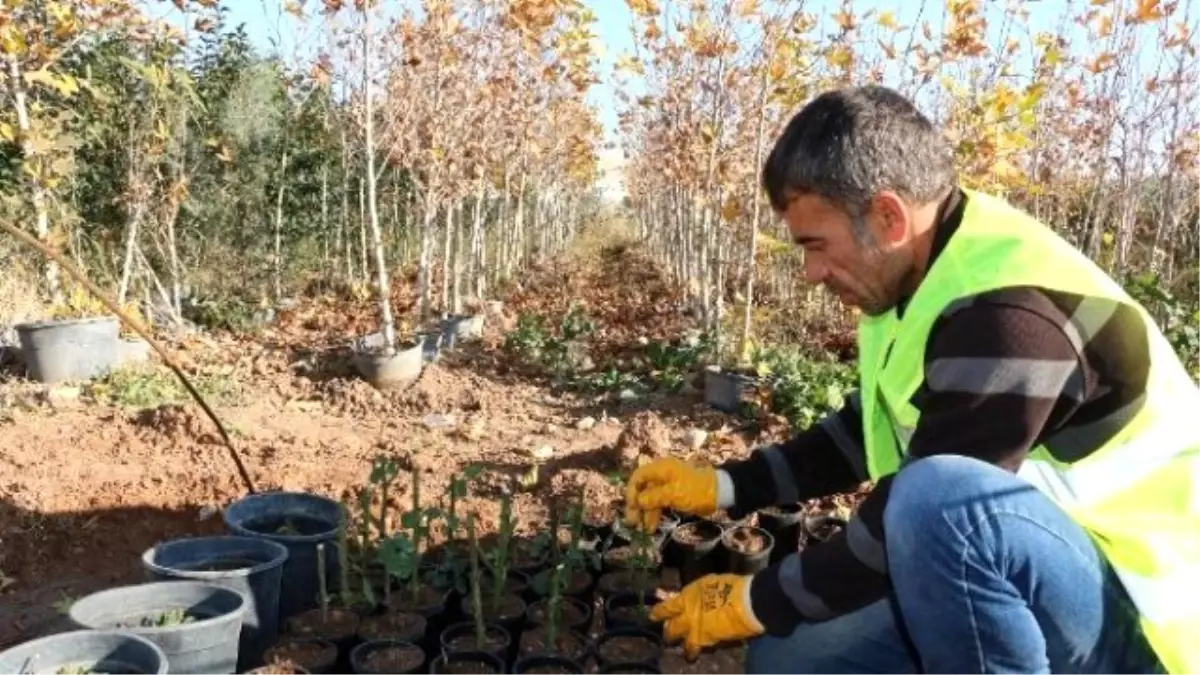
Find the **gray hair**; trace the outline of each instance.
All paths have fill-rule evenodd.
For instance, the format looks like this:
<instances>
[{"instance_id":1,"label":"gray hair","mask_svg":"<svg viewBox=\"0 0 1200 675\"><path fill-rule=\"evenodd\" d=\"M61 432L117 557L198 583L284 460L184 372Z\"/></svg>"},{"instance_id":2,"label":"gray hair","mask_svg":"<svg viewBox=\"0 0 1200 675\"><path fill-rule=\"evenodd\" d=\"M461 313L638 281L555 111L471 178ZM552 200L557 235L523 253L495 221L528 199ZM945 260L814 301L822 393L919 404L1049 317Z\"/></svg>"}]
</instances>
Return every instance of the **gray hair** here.
<instances>
[{"instance_id":1,"label":"gray hair","mask_svg":"<svg viewBox=\"0 0 1200 675\"><path fill-rule=\"evenodd\" d=\"M957 182L954 149L948 140L907 98L890 89L875 85L837 89L819 95L791 119L763 164L762 181L774 210L784 212L792 199L803 194L818 194L844 209L851 217L857 237L866 234L865 214L873 197L886 189L913 203L928 203L946 192Z\"/></svg>"}]
</instances>

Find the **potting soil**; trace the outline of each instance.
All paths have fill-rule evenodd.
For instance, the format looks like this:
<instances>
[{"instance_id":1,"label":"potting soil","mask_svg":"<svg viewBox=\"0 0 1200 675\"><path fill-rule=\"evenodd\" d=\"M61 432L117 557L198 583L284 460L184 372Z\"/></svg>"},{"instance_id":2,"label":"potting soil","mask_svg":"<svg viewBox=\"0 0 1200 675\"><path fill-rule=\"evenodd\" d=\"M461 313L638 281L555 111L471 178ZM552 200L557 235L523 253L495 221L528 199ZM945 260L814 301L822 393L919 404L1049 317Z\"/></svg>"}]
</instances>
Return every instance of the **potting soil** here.
<instances>
[{"instance_id":1,"label":"potting soil","mask_svg":"<svg viewBox=\"0 0 1200 675\"><path fill-rule=\"evenodd\" d=\"M336 647L329 645L322 645L317 643L299 640L285 640L270 648L266 653L264 659L268 664L275 663L290 665L295 664L312 672L315 666L336 658Z\"/></svg>"},{"instance_id":2,"label":"potting soil","mask_svg":"<svg viewBox=\"0 0 1200 675\"><path fill-rule=\"evenodd\" d=\"M654 590L657 579L652 578L643 582L641 575L634 571L625 569L607 573L601 576L597 584L597 588L602 595L609 596L625 591Z\"/></svg>"},{"instance_id":3,"label":"potting soil","mask_svg":"<svg viewBox=\"0 0 1200 675\"><path fill-rule=\"evenodd\" d=\"M297 636L321 638L334 642L356 634L359 626L360 619L358 614L350 610L330 608L327 612L317 608L292 617L288 622L292 632Z\"/></svg>"},{"instance_id":4,"label":"potting soil","mask_svg":"<svg viewBox=\"0 0 1200 675\"><path fill-rule=\"evenodd\" d=\"M250 673L265 675L296 675L302 672L302 667L290 660L281 660L272 662L258 668L251 670Z\"/></svg>"},{"instance_id":5,"label":"potting soil","mask_svg":"<svg viewBox=\"0 0 1200 675\"><path fill-rule=\"evenodd\" d=\"M722 532L719 526L712 523L698 522L683 525L676 529L672 535L675 540L683 544L694 546L704 542L719 538Z\"/></svg>"},{"instance_id":6,"label":"potting soil","mask_svg":"<svg viewBox=\"0 0 1200 675\"><path fill-rule=\"evenodd\" d=\"M496 671L491 665L484 661L480 660L461 660L448 663L441 666L440 672L451 674L459 674L463 675L474 674L486 674L495 673Z\"/></svg>"},{"instance_id":7,"label":"potting soil","mask_svg":"<svg viewBox=\"0 0 1200 675\"><path fill-rule=\"evenodd\" d=\"M409 672L421 665L425 658L424 652L418 647L411 645L381 648L373 651L364 659L364 665L373 672L382 673L402 673Z\"/></svg>"},{"instance_id":8,"label":"potting soil","mask_svg":"<svg viewBox=\"0 0 1200 675\"><path fill-rule=\"evenodd\" d=\"M572 625L584 620L586 615L582 609L573 603L569 602L564 598L560 605L560 625ZM540 624L545 623L549 614L549 607L547 601L540 601L533 605L529 612L531 621L536 624Z\"/></svg>"},{"instance_id":9,"label":"potting soil","mask_svg":"<svg viewBox=\"0 0 1200 675\"><path fill-rule=\"evenodd\" d=\"M484 652L493 652L504 647L506 642L504 638L496 632L490 630L485 633L483 645L477 642L475 634L473 630L466 634L458 636L448 641L446 651L451 652L477 651Z\"/></svg>"},{"instance_id":10,"label":"potting soil","mask_svg":"<svg viewBox=\"0 0 1200 675\"><path fill-rule=\"evenodd\" d=\"M424 617L418 614L407 612L389 612L385 614L363 618L358 629L359 636L366 640L384 640L388 639L403 640L411 640L419 638L424 632L426 627L426 621Z\"/></svg>"},{"instance_id":11,"label":"potting soil","mask_svg":"<svg viewBox=\"0 0 1200 675\"><path fill-rule=\"evenodd\" d=\"M555 644L553 648L547 647L548 634L544 625L524 631L521 637L520 646L521 654L527 656L537 654L561 654L573 660L581 660L586 654L586 644L580 640L578 636L567 630L565 626L560 626L555 639Z\"/></svg>"},{"instance_id":12,"label":"potting soil","mask_svg":"<svg viewBox=\"0 0 1200 675\"><path fill-rule=\"evenodd\" d=\"M598 652L604 661L610 663L626 663L647 662L655 659L659 652L660 646L648 638L636 636L616 636L603 641L599 646Z\"/></svg>"},{"instance_id":13,"label":"potting soil","mask_svg":"<svg viewBox=\"0 0 1200 675\"><path fill-rule=\"evenodd\" d=\"M652 605L648 602L644 611L636 604L613 607L608 610L608 616L621 622L629 624L637 624L649 622L649 610Z\"/></svg>"},{"instance_id":14,"label":"potting soil","mask_svg":"<svg viewBox=\"0 0 1200 675\"><path fill-rule=\"evenodd\" d=\"M646 561L641 556L648 557L650 566L655 566L661 562L661 555L657 550L639 551L633 546L623 546L611 549L604 554L604 561L615 567L628 568L645 565Z\"/></svg>"},{"instance_id":15,"label":"potting soil","mask_svg":"<svg viewBox=\"0 0 1200 675\"><path fill-rule=\"evenodd\" d=\"M525 605L521 598L512 594L507 594L501 597L499 604L494 609L486 594L483 599L484 618L488 621L503 621L517 617L524 613ZM474 616L470 598L463 599L463 610L469 616Z\"/></svg>"},{"instance_id":16,"label":"potting soil","mask_svg":"<svg viewBox=\"0 0 1200 675\"><path fill-rule=\"evenodd\" d=\"M728 540L728 545L734 550L743 554L752 555L761 551L766 547L766 540L763 536L748 528L740 527L730 532Z\"/></svg>"},{"instance_id":17,"label":"potting soil","mask_svg":"<svg viewBox=\"0 0 1200 675\"><path fill-rule=\"evenodd\" d=\"M400 612L410 612L424 615L440 606L446 597L444 593L429 585L421 584L418 588L415 597L407 585L393 591L389 603L391 609Z\"/></svg>"}]
</instances>

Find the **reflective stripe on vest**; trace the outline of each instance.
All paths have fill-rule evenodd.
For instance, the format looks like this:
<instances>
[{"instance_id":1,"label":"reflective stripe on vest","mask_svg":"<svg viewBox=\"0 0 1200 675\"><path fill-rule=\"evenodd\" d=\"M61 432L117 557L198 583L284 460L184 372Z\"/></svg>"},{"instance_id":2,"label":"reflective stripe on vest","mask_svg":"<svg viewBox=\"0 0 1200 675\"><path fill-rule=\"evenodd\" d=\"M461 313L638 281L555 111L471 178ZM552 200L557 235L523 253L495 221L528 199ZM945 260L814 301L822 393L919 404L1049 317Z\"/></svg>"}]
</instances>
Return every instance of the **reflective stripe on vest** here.
<instances>
[{"instance_id":1,"label":"reflective stripe on vest","mask_svg":"<svg viewBox=\"0 0 1200 675\"><path fill-rule=\"evenodd\" d=\"M900 469L920 414L910 399L925 378L923 356L929 332L936 318L982 292L1011 286L1038 286L1085 296L1064 330L1073 344L1081 350L1114 314L1116 301L1138 309L1146 328L1151 361L1145 396L1104 419L1055 434L1034 450L1017 473L1057 503L1092 536L1137 607L1148 641L1169 672L1200 672L1200 604L1196 600L1200 584L1200 495L1197 456L1200 445L1200 391L1152 319L1110 278L1079 251L1044 226L996 198L969 191L962 223L909 302L902 320L893 313L860 319L859 344L864 439L871 478L876 479Z\"/></svg>"}]
</instances>

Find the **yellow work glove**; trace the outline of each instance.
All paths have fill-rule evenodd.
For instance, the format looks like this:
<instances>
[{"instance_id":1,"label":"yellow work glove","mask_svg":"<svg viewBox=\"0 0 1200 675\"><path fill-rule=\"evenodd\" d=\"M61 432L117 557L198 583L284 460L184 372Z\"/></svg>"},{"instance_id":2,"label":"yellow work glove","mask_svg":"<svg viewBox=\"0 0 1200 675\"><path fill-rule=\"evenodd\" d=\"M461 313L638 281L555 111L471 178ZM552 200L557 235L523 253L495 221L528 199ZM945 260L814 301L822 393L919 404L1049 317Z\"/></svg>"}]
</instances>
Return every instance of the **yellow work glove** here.
<instances>
[{"instance_id":1,"label":"yellow work glove","mask_svg":"<svg viewBox=\"0 0 1200 675\"><path fill-rule=\"evenodd\" d=\"M689 661L694 660L704 648L724 642L759 636L764 633L764 628L755 617L749 606L749 586L752 576L729 574L715 574L702 577L685 587L680 594L653 607L650 617L651 621L665 621L664 638L669 644L683 639L685 655Z\"/></svg>"},{"instance_id":2,"label":"yellow work glove","mask_svg":"<svg viewBox=\"0 0 1200 675\"><path fill-rule=\"evenodd\" d=\"M675 458L661 458L639 467L632 475L627 485L625 500L626 506L625 521L628 526L642 526L652 533L657 529L662 509L670 508L692 515L706 516L717 510L718 481L715 468L707 466L696 466Z\"/></svg>"}]
</instances>

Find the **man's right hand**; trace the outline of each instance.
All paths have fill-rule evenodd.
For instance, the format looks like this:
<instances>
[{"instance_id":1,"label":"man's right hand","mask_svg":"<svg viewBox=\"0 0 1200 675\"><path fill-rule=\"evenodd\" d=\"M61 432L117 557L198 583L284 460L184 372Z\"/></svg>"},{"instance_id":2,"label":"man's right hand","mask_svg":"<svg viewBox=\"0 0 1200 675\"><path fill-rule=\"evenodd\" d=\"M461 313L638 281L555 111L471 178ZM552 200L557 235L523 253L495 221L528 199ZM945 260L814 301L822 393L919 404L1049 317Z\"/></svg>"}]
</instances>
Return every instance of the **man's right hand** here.
<instances>
[{"instance_id":1,"label":"man's right hand","mask_svg":"<svg viewBox=\"0 0 1200 675\"><path fill-rule=\"evenodd\" d=\"M692 515L708 516L718 509L718 480L716 470L710 466L696 466L675 458L661 458L653 461L635 470L626 488L626 501L625 523L630 526L640 526L651 532L657 529L662 510L668 508Z\"/></svg>"}]
</instances>

